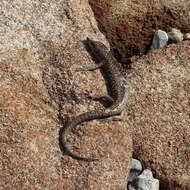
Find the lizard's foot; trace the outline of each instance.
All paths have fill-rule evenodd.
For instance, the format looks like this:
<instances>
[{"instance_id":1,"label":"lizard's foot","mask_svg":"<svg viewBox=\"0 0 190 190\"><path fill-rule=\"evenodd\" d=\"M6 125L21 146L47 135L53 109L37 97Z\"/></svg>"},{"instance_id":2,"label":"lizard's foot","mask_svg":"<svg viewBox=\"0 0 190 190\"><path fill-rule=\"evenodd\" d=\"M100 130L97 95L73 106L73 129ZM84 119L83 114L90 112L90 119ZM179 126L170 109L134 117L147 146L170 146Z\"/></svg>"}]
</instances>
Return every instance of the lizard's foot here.
<instances>
[{"instance_id":1,"label":"lizard's foot","mask_svg":"<svg viewBox=\"0 0 190 190\"><path fill-rule=\"evenodd\" d=\"M103 122L107 122L114 121L122 121L124 116L124 112L123 111L118 115L113 116L103 119L99 119Z\"/></svg>"}]
</instances>

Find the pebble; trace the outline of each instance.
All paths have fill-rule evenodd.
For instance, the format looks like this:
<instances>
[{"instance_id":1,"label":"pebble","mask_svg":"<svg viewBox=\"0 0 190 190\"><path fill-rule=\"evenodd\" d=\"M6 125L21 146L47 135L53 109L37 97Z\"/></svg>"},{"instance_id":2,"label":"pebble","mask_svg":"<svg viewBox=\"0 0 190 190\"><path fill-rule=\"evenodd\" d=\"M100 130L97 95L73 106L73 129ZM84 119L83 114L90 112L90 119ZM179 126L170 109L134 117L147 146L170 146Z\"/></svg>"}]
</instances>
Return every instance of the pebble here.
<instances>
[{"instance_id":1,"label":"pebble","mask_svg":"<svg viewBox=\"0 0 190 190\"><path fill-rule=\"evenodd\" d=\"M158 49L158 48L162 48L166 45L168 40L168 36L166 32L161 30L159 30L155 32L152 43L151 48L151 50Z\"/></svg>"},{"instance_id":2,"label":"pebble","mask_svg":"<svg viewBox=\"0 0 190 190\"><path fill-rule=\"evenodd\" d=\"M190 33L186 33L184 36L185 41L186 40L190 40Z\"/></svg>"},{"instance_id":3,"label":"pebble","mask_svg":"<svg viewBox=\"0 0 190 190\"><path fill-rule=\"evenodd\" d=\"M183 35L180 30L176 29L177 28L172 28L172 30L171 31L167 33L168 37L168 41L171 43L177 43L182 41L183 39Z\"/></svg>"}]
</instances>

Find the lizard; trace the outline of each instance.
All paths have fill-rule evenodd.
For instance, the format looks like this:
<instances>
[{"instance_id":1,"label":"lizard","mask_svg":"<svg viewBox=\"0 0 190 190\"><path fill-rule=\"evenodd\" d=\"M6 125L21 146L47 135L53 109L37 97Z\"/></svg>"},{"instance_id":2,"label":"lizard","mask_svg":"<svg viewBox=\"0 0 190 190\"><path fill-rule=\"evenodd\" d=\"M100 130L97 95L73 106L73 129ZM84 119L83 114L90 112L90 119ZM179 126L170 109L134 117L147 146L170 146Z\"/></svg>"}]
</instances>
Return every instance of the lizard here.
<instances>
[{"instance_id":1,"label":"lizard","mask_svg":"<svg viewBox=\"0 0 190 190\"><path fill-rule=\"evenodd\" d=\"M66 137L69 132L71 132L71 129L84 122L85 122L97 119L110 119L116 120L120 119L127 104L128 97L129 95L130 85L128 80L124 78L119 68L119 64L112 54L104 44L98 41L90 40L92 39L87 38L86 43L87 47L89 50L91 55L96 61L97 65L89 67L78 69L81 71L92 71L99 68L105 80L106 85L107 89L108 95L100 96L95 96L91 95L91 99L98 99L102 98L112 104L109 108L99 109L95 109L95 110L83 113L75 117L66 124L61 135L62 143L65 153L75 159L85 161L96 161L100 159L90 157L86 158L75 154L71 151L69 149L66 142Z\"/></svg>"}]
</instances>

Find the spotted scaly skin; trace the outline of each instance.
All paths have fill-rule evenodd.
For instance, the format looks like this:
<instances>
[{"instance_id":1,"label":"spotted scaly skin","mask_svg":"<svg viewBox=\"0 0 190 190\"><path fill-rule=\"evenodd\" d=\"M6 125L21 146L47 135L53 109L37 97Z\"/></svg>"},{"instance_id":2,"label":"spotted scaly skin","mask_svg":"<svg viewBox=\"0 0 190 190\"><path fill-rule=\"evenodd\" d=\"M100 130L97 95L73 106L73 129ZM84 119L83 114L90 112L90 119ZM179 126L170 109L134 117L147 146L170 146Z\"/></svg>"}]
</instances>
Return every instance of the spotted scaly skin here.
<instances>
[{"instance_id":1,"label":"spotted scaly skin","mask_svg":"<svg viewBox=\"0 0 190 190\"><path fill-rule=\"evenodd\" d=\"M88 38L87 37L86 43L87 41L87 46L92 56L96 61L97 65L92 67L81 69L86 71L91 70L91 71L99 68L105 80L107 89L108 95L107 99L112 100L112 106L106 109L103 109L99 110L99 109L87 112L79 115L73 118L65 127L62 134L62 144L66 154L70 156L75 159L85 161L96 161L99 159L95 158L87 158L79 156L71 152L67 146L66 139L67 134L71 132L71 129L84 122L93 120L97 119L101 119L113 117L113 118L118 116L122 113L126 106L129 94L130 86L128 80L125 79L119 69L119 64L117 61L103 43L102 43L98 41L94 41Z\"/></svg>"}]
</instances>

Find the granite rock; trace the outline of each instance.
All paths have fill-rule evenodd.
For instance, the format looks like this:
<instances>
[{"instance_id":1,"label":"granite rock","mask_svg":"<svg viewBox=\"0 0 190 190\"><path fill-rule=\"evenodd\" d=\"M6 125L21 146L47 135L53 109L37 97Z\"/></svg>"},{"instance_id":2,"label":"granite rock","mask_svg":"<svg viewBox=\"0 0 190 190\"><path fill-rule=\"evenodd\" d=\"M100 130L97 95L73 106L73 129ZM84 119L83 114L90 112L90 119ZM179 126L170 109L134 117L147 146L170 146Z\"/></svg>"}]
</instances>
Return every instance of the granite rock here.
<instances>
[{"instance_id":1,"label":"granite rock","mask_svg":"<svg viewBox=\"0 0 190 190\"><path fill-rule=\"evenodd\" d=\"M96 121L90 122L78 127L69 138L71 146L74 145L74 150L79 154L86 156L94 155L100 158L100 162L88 163L75 160L67 156L61 151L60 140L60 129L63 127L65 115L72 117L81 113L100 107L99 103L91 101L86 98L86 92L101 93L105 88L104 81L99 71L87 73L77 73L76 69L82 66L88 66L94 63L86 50L82 41L88 37L96 39L101 41L108 45L104 37L99 31L87 0L80 1L76 0L72 1L66 0L48 0L44 1L38 0L2 0L0 8L1 15L0 24L0 141L0 189L94 189L124 189L126 186L132 152L132 142L125 121L121 122L111 122L106 124Z\"/></svg>"},{"instance_id":2,"label":"granite rock","mask_svg":"<svg viewBox=\"0 0 190 190\"><path fill-rule=\"evenodd\" d=\"M163 189L173 190L190 189L190 141L190 120L189 116L190 108L189 104L190 100L190 41L183 41L180 43L167 45L167 48L152 51L138 59L132 57L132 69L128 73L132 89L129 103L127 107L127 122L133 137L133 147L134 149L133 156L142 162L143 168L149 168L154 172L154 176L160 181L160 188Z\"/></svg>"}]
</instances>

